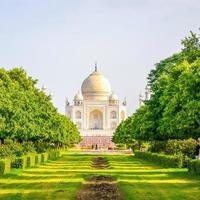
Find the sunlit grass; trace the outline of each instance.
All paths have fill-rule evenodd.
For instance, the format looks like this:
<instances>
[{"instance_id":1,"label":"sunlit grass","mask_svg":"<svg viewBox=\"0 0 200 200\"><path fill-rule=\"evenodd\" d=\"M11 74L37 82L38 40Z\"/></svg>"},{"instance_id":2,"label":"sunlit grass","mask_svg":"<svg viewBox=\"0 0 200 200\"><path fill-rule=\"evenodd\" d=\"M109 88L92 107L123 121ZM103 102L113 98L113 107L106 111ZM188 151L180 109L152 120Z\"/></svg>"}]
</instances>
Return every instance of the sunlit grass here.
<instances>
[{"instance_id":1,"label":"sunlit grass","mask_svg":"<svg viewBox=\"0 0 200 200\"><path fill-rule=\"evenodd\" d=\"M110 167L107 169L95 169L91 167L92 161L95 155L91 154L69 153L64 154L59 160L49 162L44 165L24 170L15 170L9 175L0 178L0 199L10 200L23 199L36 199L41 200L46 199L65 200L69 200L73 199L83 183L85 183L85 177L96 174L111 175L117 178L118 183L125 196L126 200L165 199L187 200L194 199L199 199L200 193L200 177L191 176L186 169L163 168L158 166L135 158L131 155L103 155L109 162Z\"/></svg>"}]
</instances>

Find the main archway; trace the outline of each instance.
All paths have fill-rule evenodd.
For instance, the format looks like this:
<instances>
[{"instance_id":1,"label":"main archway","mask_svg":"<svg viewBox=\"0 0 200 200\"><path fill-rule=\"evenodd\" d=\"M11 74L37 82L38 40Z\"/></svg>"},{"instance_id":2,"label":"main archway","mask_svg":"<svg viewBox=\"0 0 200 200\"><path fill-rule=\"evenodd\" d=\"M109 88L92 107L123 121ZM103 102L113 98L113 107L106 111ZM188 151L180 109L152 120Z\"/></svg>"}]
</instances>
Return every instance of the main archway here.
<instances>
[{"instance_id":1,"label":"main archway","mask_svg":"<svg viewBox=\"0 0 200 200\"><path fill-rule=\"evenodd\" d=\"M89 118L89 128L95 130L99 129L103 129L103 113L100 111L96 109L97 110L94 110L90 113Z\"/></svg>"}]
</instances>

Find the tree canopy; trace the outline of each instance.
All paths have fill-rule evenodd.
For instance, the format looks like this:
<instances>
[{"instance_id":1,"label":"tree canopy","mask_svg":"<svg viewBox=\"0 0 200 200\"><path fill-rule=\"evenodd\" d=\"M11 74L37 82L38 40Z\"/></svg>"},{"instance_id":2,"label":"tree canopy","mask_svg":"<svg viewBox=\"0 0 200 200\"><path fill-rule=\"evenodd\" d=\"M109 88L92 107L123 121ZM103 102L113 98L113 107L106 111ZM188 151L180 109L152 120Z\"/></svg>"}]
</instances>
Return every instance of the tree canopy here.
<instances>
[{"instance_id":1,"label":"tree canopy","mask_svg":"<svg viewBox=\"0 0 200 200\"><path fill-rule=\"evenodd\" d=\"M65 116L61 115L57 110L52 103L50 95L47 95L43 89L39 89L36 87L37 81L28 76L26 72L21 68L15 68L11 70L5 70L4 68L0 68L0 139L2 142L7 138L15 140L19 142L25 141L40 142L38 141L52 143L56 145L65 145L69 146L79 142L80 140L80 135L78 130L74 124Z\"/></svg>"},{"instance_id":2,"label":"tree canopy","mask_svg":"<svg viewBox=\"0 0 200 200\"><path fill-rule=\"evenodd\" d=\"M182 139L193 138L195 139L200 138L200 38L196 33L190 32L190 36L185 38L180 42L183 46L181 51L155 64L155 69L152 69L148 77L148 83L151 87L152 93L150 100L145 101L145 104L138 109L133 115L119 125L114 134L113 140L117 143L124 143L126 144L133 139L149 141L154 140Z\"/></svg>"}]
</instances>

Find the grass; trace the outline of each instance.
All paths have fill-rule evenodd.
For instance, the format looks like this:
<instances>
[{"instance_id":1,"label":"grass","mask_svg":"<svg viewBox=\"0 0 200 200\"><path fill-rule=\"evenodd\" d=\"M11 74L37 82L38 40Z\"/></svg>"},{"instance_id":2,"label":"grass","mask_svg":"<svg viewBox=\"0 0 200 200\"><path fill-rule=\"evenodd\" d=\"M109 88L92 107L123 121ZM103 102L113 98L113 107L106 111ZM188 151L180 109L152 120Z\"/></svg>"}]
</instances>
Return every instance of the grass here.
<instances>
[{"instance_id":1,"label":"grass","mask_svg":"<svg viewBox=\"0 0 200 200\"><path fill-rule=\"evenodd\" d=\"M36 168L27 169L23 171L19 170L12 171L12 174L4 176L0 178L0 199L8 200L27 199L36 199L41 200L45 199L66 200L72 200L80 188L82 183L84 183L86 177L96 174L111 175L117 178L119 186L124 194L126 200L133 200L135 199L140 200L151 199L155 200L164 199L188 200L199 199L200 193L200 177L196 177L189 174L186 169L167 169L135 158L131 155L103 155L109 160L110 168L106 169L93 169L91 166L91 162L95 155L80 154L72 153L66 153L58 160L49 162L45 165L42 165Z\"/></svg>"}]
</instances>

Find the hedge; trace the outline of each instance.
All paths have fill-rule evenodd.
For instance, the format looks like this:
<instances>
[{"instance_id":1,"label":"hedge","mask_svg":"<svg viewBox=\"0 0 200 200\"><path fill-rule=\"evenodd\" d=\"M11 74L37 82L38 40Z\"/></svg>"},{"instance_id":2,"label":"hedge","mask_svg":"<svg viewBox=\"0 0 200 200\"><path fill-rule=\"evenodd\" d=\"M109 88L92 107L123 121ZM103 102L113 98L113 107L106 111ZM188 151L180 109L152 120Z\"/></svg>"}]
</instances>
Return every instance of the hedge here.
<instances>
[{"instance_id":1,"label":"hedge","mask_svg":"<svg viewBox=\"0 0 200 200\"><path fill-rule=\"evenodd\" d=\"M48 161L49 155L48 153L41 153L41 163L44 163Z\"/></svg>"},{"instance_id":2,"label":"hedge","mask_svg":"<svg viewBox=\"0 0 200 200\"><path fill-rule=\"evenodd\" d=\"M11 164L11 168L20 168L25 169L27 165L27 157L25 156L21 156L23 157L18 157L14 159L16 160L13 160Z\"/></svg>"},{"instance_id":3,"label":"hedge","mask_svg":"<svg viewBox=\"0 0 200 200\"><path fill-rule=\"evenodd\" d=\"M56 160L59 156L60 158L60 151L52 151L48 152L39 154L31 153L27 155L20 157L15 158L11 163L11 168L19 168L23 169L36 166L36 165L45 163L46 162L49 160ZM1 175L1 170L3 170L5 165L0 163L0 173ZM2 165L2 166L1 168L1 164Z\"/></svg>"},{"instance_id":4,"label":"hedge","mask_svg":"<svg viewBox=\"0 0 200 200\"><path fill-rule=\"evenodd\" d=\"M27 168L32 167L36 166L35 165L35 156L37 155L33 154L30 154L26 156L26 160L27 158L26 162L26 166Z\"/></svg>"},{"instance_id":5,"label":"hedge","mask_svg":"<svg viewBox=\"0 0 200 200\"><path fill-rule=\"evenodd\" d=\"M0 160L0 175L2 175L10 172L11 168L11 160L9 159L2 159L4 160Z\"/></svg>"},{"instance_id":6,"label":"hedge","mask_svg":"<svg viewBox=\"0 0 200 200\"><path fill-rule=\"evenodd\" d=\"M35 157L35 164L38 165L41 163L41 154L36 154Z\"/></svg>"},{"instance_id":7,"label":"hedge","mask_svg":"<svg viewBox=\"0 0 200 200\"><path fill-rule=\"evenodd\" d=\"M188 171L191 173L195 174L200 175L200 160L196 159L192 160L192 159L188 161Z\"/></svg>"},{"instance_id":8,"label":"hedge","mask_svg":"<svg viewBox=\"0 0 200 200\"><path fill-rule=\"evenodd\" d=\"M161 165L165 167L176 168L178 167L179 168L183 167L183 156L179 155L169 155L154 153L148 152L144 152L136 151L135 153L135 157L144 159L155 163Z\"/></svg>"},{"instance_id":9,"label":"hedge","mask_svg":"<svg viewBox=\"0 0 200 200\"><path fill-rule=\"evenodd\" d=\"M48 154L48 159L51 160L56 160L59 156L60 158L60 151L50 151Z\"/></svg>"}]
</instances>

